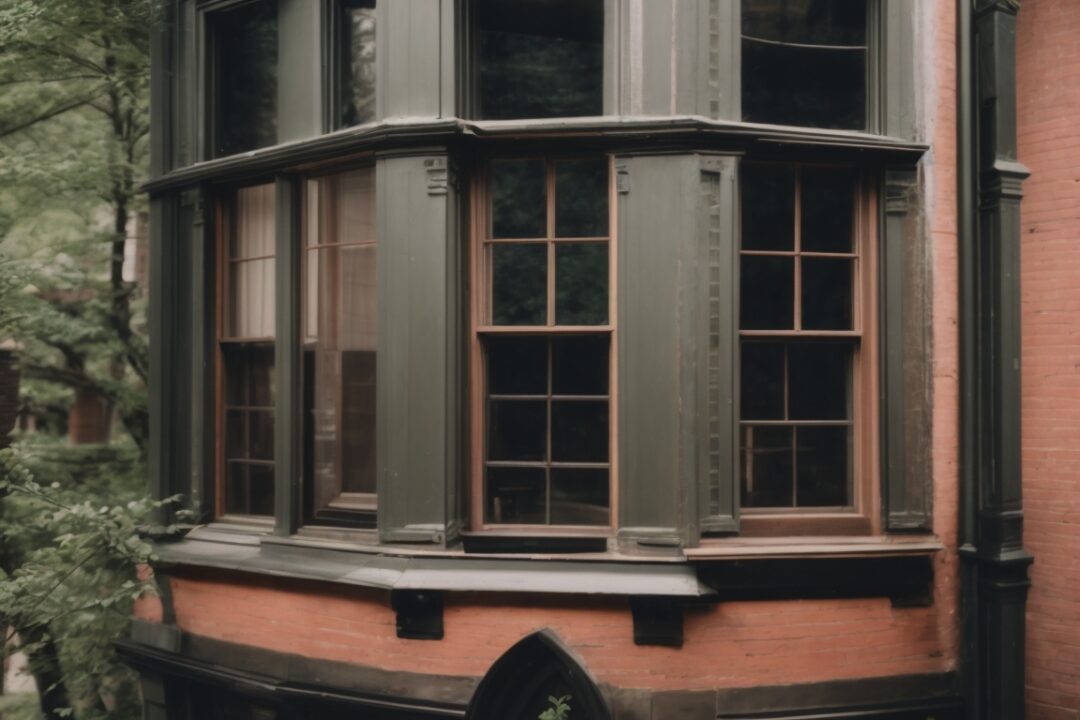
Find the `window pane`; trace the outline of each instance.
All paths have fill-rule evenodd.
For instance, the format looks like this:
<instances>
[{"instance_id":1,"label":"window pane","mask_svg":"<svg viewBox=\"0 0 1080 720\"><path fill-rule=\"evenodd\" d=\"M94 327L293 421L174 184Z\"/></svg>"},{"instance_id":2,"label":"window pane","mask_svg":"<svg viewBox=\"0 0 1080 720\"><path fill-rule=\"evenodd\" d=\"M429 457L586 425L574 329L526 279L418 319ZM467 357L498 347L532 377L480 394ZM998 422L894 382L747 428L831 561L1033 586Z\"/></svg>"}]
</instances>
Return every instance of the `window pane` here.
<instances>
[{"instance_id":1,"label":"window pane","mask_svg":"<svg viewBox=\"0 0 1080 720\"><path fill-rule=\"evenodd\" d=\"M250 513L254 515L272 516L274 512L274 471L272 465L253 465L249 466L250 498Z\"/></svg>"},{"instance_id":2,"label":"window pane","mask_svg":"<svg viewBox=\"0 0 1080 720\"><path fill-rule=\"evenodd\" d=\"M492 337L486 339L488 379L488 392L493 395L535 395L546 396L548 389L547 365L548 359L548 339L543 337Z\"/></svg>"},{"instance_id":3,"label":"window pane","mask_svg":"<svg viewBox=\"0 0 1080 720\"><path fill-rule=\"evenodd\" d=\"M780 343L756 343L744 342L742 346L741 371L741 415L743 420L784 420L784 380L785 346Z\"/></svg>"},{"instance_id":4,"label":"window pane","mask_svg":"<svg viewBox=\"0 0 1080 720\"><path fill-rule=\"evenodd\" d=\"M604 325L608 319L608 247L606 243L580 243L558 244L556 248L556 278L555 301L556 323L560 325Z\"/></svg>"},{"instance_id":5,"label":"window pane","mask_svg":"<svg viewBox=\"0 0 1080 720\"><path fill-rule=\"evenodd\" d=\"M547 167L543 160L508 160L491 163L491 186L493 195L492 214L492 237L515 239L542 238L547 237Z\"/></svg>"},{"instance_id":6,"label":"window pane","mask_svg":"<svg viewBox=\"0 0 1080 720\"><path fill-rule=\"evenodd\" d=\"M584 160L563 161L556 164L556 236L561 238L578 237L607 237L609 224L608 181L608 161L604 158Z\"/></svg>"},{"instance_id":7,"label":"window pane","mask_svg":"<svg viewBox=\"0 0 1080 720\"><path fill-rule=\"evenodd\" d=\"M545 401L512 401L494 400L489 402L488 435L488 458L495 461L544 461L547 455L547 406Z\"/></svg>"},{"instance_id":8,"label":"window pane","mask_svg":"<svg viewBox=\"0 0 1080 720\"><path fill-rule=\"evenodd\" d=\"M610 521L609 500L609 472L603 469L576 469L554 468L551 472L551 524L574 525L608 525Z\"/></svg>"},{"instance_id":9,"label":"window pane","mask_svg":"<svg viewBox=\"0 0 1080 720\"><path fill-rule=\"evenodd\" d=\"M749 250L790 251L794 249L795 169L789 165L765 165L745 164L741 172L742 186L741 190L742 206L742 249Z\"/></svg>"},{"instance_id":10,"label":"window pane","mask_svg":"<svg viewBox=\"0 0 1080 720\"><path fill-rule=\"evenodd\" d=\"M853 237L855 179L851 171L823 168L804 168L802 172L802 228L801 243L803 251L818 252L852 253Z\"/></svg>"},{"instance_id":11,"label":"window pane","mask_svg":"<svg viewBox=\"0 0 1080 720\"><path fill-rule=\"evenodd\" d=\"M605 335L556 337L552 339L553 370L552 375L552 392L556 395L607 395L609 391L609 355L610 337Z\"/></svg>"},{"instance_id":12,"label":"window pane","mask_svg":"<svg viewBox=\"0 0 1080 720\"><path fill-rule=\"evenodd\" d=\"M209 17L212 31L213 53L211 60L214 69L215 151L218 156L233 154L275 144L277 140L276 124L277 106L277 4L275 0L263 0L256 3L249 3L235 9L216 12Z\"/></svg>"},{"instance_id":13,"label":"window pane","mask_svg":"<svg viewBox=\"0 0 1080 720\"><path fill-rule=\"evenodd\" d=\"M230 263L230 272L229 283L231 291L229 334L234 337L251 338L273 337L275 333L275 305L274 258L259 260L255 260Z\"/></svg>"},{"instance_id":14,"label":"window pane","mask_svg":"<svg viewBox=\"0 0 1080 720\"><path fill-rule=\"evenodd\" d=\"M225 377L225 405L232 407L257 407L268 409L273 408L275 391L274 382L274 358L273 345L268 342L253 344L227 344L222 347Z\"/></svg>"},{"instance_id":15,"label":"window pane","mask_svg":"<svg viewBox=\"0 0 1080 720\"><path fill-rule=\"evenodd\" d=\"M225 415L225 459L248 459L247 434L247 413L242 410L227 409Z\"/></svg>"},{"instance_id":16,"label":"window pane","mask_svg":"<svg viewBox=\"0 0 1080 720\"><path fill-rule=\"evenodd\" d=\"M225 514L249 514L248 471L250 466L246 463L233 461L226 461L225 466Z\"/></svg>"},{"instance_id":17,"label":"window pane","mask_svg":"<svg viewBox=\"0 0 1080 720\"><path fill-rule=\"evenodd\" d=\"M340 114L339 121L342 128L371 121L375 118L376 58L376 23L375 0L343 0L341 5L340 28Z\"/></svg>"},{"instance_id":18,"label":"window pane","mask_svg":"<svg viewBox=\"0 0 1080 720\"><path fill-rule=\"evenodd\" d=\"M789 408L789 418L795 420L843 420L849 418L849 395L852 346L845 343L793 343L788 346L790 387Z\"/></svg>"},{"instance_id":19,"label":"window pane","mask_svg":"<svg viewBox=\"0 0 1080 720\"><path fill-rule=\"evenodd\" d=\"M797 461L798 467L797 490L797 504L802 507L849 506L849 444L850 428L846 426L827 427L798 427L797 432Z\"/></svg>"},{"instance_id":20,"label":"window pane","mask_svg":"<svg viewBox=\"0 0 1080 720\"><path fill-rule=\"evenodd\" d=\"M315 512L338 500L343 493L374 493L376 489L376 375L378 356L377 256L373 168L365 168L309 182L305 214L304 288L301 313L305 320L304 348L305 456L304 481L308 484Z\"/></svg>"},{"instance_id":21,"label":"window pane","mask_svg":"<svg viewBox=\"0 0 1080 720\"><path fill-rule=\"evenodd\" d=\"M236 193L230 221L231 230L227 239L229 261L227 265L226 334L231 337L266 338L275 336L275 185L268 184L240 189Z\"/></svg>"},{"instance_id":22,"label":"window pane","mask_svg":"<svg viewBox=\"0 0 1080 720\"><path fill-rule=\"evenodd\" d=\"M547 246L543 244L499 243L491 246L492 260L492 322L497 325L545 325L547 320Z\"/></svg>"},{"instance_id":23,"label":"window pane","mask_svg":"<svg viewBox=\"0 0 1080 720\"><path fill-rule=\"evenodd\" d=\"M473 14L479 41L479 109L481 118L500 119L602 115L603 108L603 0L476 0Z\"/></svg>"},{"instance_id":24,"label":"window pane","mask_svg":"<svg viewBox=\"0 0 1080 720\"><path fill-rule=\"evenodd\" d=\"M865 129L866 123L866 0L743 0L743 81L743 119L753 122L847 129Z\"/></svg>"},{"instance_id":25,"label":"window pane","mask_svg":"<svg viewBox=\"0 0 1080 720\"><path fill-rule=\"evenodd\" d=\"M546 493L545 470L541 468L487 468L487 484L485 521L489 523L542 524L546 523Z\"/></svg>"},{"instance_id":26,"label":"window pane","mask_svg":"<svg viewBox=\"0 0 1080 720\"><path fill-rule=\"evenodd\" d=\"M821 330L852 330L853 272L853 261L848 259L802 258L802 323L804 329Z\"/></svg>"},{"instance_id":27,"label":"window pane","mask_svg":"<svg viewBox=\"0 0 1080 720\"><path fill-rule=\"evenodd\" d=\"M741 258L741 281L740 327L745 330L774 329L790 329L794 328L793 289L794 260L789 257L745 256Z\"/></svg>"},{"instance_id":28,"label":"window pane","mask_svg":"<svg viewBox=\"0 0 1080 720\"><path fill-rule=\"evenodd\" d=\"M269 461L274 460L274 419L272 410L252 410L246 412L249 425L249 440L248 455L251 459Z\"/></svg>"},{"instance_id":29,"label":"window pane","mask_svg":"<svg viewBox=\"0 0 1080 720\"><path fill-rule=\"evenodd\" d=\"M276 188L272 182L264 185L242 188L235 193L234 230L230 239L230 257L236 259L267 257L275 255L275 200Z\"/></svg>"},{"instance_id":30,"label":"window pane","mask_svg":"<svg viewBox=\"0 0 1080 720\"><path fill-rule=\"evenodd\" d=\"M793 477L792 473L793 431L791 427L777 427L745 426L741 430L742 481L741 494L743 507L790 507L793 503Z\"/></svg>"},{"instance_id":31,"label":"window pane","mask_svg":"<svg viewBox=\"0 0 1080 720\"><path fill-rule=\"evenodd\" d=\"M607 462L609 458L609 410L607 401L552 401L552 462Z\"/></svg>"}]
</instances>

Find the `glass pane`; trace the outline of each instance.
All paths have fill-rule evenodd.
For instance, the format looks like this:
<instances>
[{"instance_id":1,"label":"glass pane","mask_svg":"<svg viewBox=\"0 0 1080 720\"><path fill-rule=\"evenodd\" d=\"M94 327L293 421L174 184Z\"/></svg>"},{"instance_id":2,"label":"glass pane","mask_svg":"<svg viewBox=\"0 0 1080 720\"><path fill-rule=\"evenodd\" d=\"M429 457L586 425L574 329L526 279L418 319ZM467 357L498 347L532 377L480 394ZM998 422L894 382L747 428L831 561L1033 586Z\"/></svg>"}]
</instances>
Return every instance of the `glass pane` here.
<instances>
[{"instance_id":1,"label":"glass pane","mask_svg":"<svg viewBox=\"0 0 1080 720\"><path fill-rule=\"evenodd\" d=\"M324 206L320 219L321 230L319 242L323 244L338 243L370 243L376 240L375 170L370 167L324 179L324 191L322 195Z\"/></svg>"},{"instance_id":2,"label":"glass pane","mask_svg":"<svg viewBox=\"0 0 1080 720\"><path fill-rule=\"evenodd\" d=\"M743 0L742 7L743 34L772 42L843 46L860 46L866 43L866 0Z\"/></svg>"},{"instance_id":3,"label":"glass pane","mask_svg":"<svg viewBox=\"0 0 1080 720\"><path fill-rule=\"evenodd\" d=\"M792 448L792 427L765 427L743 426L741 433L742 478L741 493L743 507L791 507L793 503Z\"/></svg>"},{"instance_id":4,"label":"glass pane","mask_svg":"<svg viewBox=\"0 0 1080 720\"><path fill-rule=\"evenodd\" d=\"M488 392L493 395L537 395L546 396L548 391L547 367L548 353L548 339L543 337L489 337L484 341L487 352Z\"/></svg>"},{"instance_id":5,"label":"glass pane","mask_svg":"<svg viewBox=\"0 0 1080 720\"><path fill-rule=\"evenodd\" d=\"M608 235L609 216L608 189L608 162L605 158L556 162L556 236L561 238L576 237L604 237Z\"/></svg>"},{"instance_id":6,"label":"glass pane","mask_svg":"<svg viewBox=\"0 0 1080 720\"><path fill-rule=\"evenodd\" d=\"M213 51L211 60L214 69L215 155L222 156L276 144L277 86L277 1L263 0L230 10L215 12L207 18L211 24Z\"/></svg>"},{"instance_id":7,"label":"glass pane","mask_svg":"<svg viewBox=\"0 0 1080 720\"><path fill-rule=\"evenodd\" d=\"M561 525L608 525L610 521L609 498L609 475L606 469L572 469L556 468L551 470L551 523Z\"/></svg>"},{"instance_id":8,"label":"glass pane","mask_svg":"<svg viewBox=\"0 0 1080 720\"><path fill-rule=\"evenodd\" d=\"M275 262L273 258L258 260L254 260L229 263L230 275L229 279L230 291L228 335L233 337L248 338L258 338L273 337L275 333L275 281L274 276Z\"/></svg>"},{"instance_id":9,"label":"glass pane","mask_svg":"<svg viewBox=\"0 0 1080 720\"><path fill-rule=\"evenodd\" d=\"M376 58L376 23L375 0L344 0L341 5L342 14L339 19L341 34L339 51L340 55L340 126L346 127L370 121L375 118Z\"/></svg>"},{"instance_id":10,"label":"glass pane","mask_svg":"<svg viewBox=\"0 0 1080 720\"><path fill-rule=\"evenodd\" d=\"M275 184L265 184L237 190L235 197L234 228L231 238L230 257L235 259L273 256L275 252Z\"/></svg>"},{"instance_id":11,"label":"glass pane","mask_svg":"<svg viewBox=\"0 0 1080 720\"><path fill-rule=\"evenodd\" d=\"M606 325L608 318L608 247L605 243L580 243L558 244L556 248L556 278L555 301L556 323L560 325Z\"/></svg>"},{"instance_id":12,"label":"glass pane","mask_svg":"<svg viewBox=\"0 0 1080 720\"><path fill-rule=\"evenodd\" d=\"M791 257L743 256L741 260L741 286L740 327L746 330L771 329L793 329L794 261Z\"/></svg>"},{"instance_id":13,"label":"glass pane","mask_svg":"<svg viewBox=\"0 0 1080 720\"><path fill-rule=\"evenodd\" d=\"M801 240L802 250L809 252L826 252L849 253L853 251L853 234L855 179L851 171L844 169L814 168L804 168L802 172L802 187L801 203L802 231Z\"/></svg>"},{"instance_id":14,"label":"glass pane","mask_svg":"<svg viewBox=\"0 0 1080 720\"><path fill-rule=\"evenodd\" d=\"M507 160L491 163L491 185L493 194L492 215L492 237L516 239L543 238L547 237L547 170L544 160Z\"/></svg>"},{"instance_id":15,"label":"glass pane","mask_svg":"<svg viewBox=\"0 0 1080 720\"><path fill-rule=\"evenodd\" d=\"M793 251L794 247L795 177L794 168L789 165L765 165L745 164L741 171L742 186L741 190L742 206L742 249L749 250Z\"/></svg>"},{"instance_id":16,"label":"glass pane","mask_svg":"<svg viewBox=\"0 0 1080 720\"><path fill-rule=\"evenodd\" d=\"M542 461L546 459L547 435L547 407L545 401L512 401L494 400L489 402L488 435L488 458L494 461Z\"/></svg>"},{"instance_id":17,"label":"glass pane","mask_svg":"<svg viewBox=\"0 0 1080 720\"><path fill-rule=\"evenodd\" d=\"M863 130L866 126L866 52L863 48L821 49L772 44L751 38L744 38L742 51L743 83L743 119L748 122L855 130Z\"/></svg>"},{"instance_id":18,"label":"glass pane","mask_svg":"<svg viewBox=\"0 0 1080 720\"><path fill-rule=\"evenodd\" d=\"M849 506L849 444L850 428L846 426L832 427L798 427L797 432L797 505L801 507Z\"/></svg>"},{"instance_id":19,"label":"glass pane","mask_svg":"<svg viewBox=\"0 0 1080 720\"><path fill-rule=\"evenodd\" d=\"M274 355L274 347L269 344L247 345L243 350L246 360L245 367L248 387L247 404L258 407L272 408L274 404L275 390Z\"/></svg>"},{"instance_id":20,"label":"glass pane","mask_svg":"<svg viewBox=\"0 0 1080 720\"><path fill-rule=\"evenodd\" d=\"M545 470L541 468L487 468L486 484L485 522L496 524L508 523L519 524L544 524L546 520L546 493Z\"/></svg>"},{"instance_id":21,"label":"glass pane","mask_svg":"<svg viewBox=\"0 0 1080 720\"><path fill-rule=\"evenodd\" d=\"M245 459L249 456L246 441L246 413L241 410L227 410L225 414L225 459Z\"/></svg>"},{"instance_id":22,"label":"glass pane","mask_svg":"<svg viewBox=\"0 0 1080 720\"><path fill-rule=\"evenodd\" d=\"M805 330L852 330L853 272L853 261L849 259L802 258L802 323Z\"/></svg>"},{"instance_id":23,"label":"glass pane","mask_svg":"<svg viewBox=\"0 0 1080 720\"><path fill-rule=\"evenodd\" d=\"M374 351L353 350L343 352L341 358L342 446L342 490L346 492L367 493L376 493L376 461L375 448L376 426L376 355Z\"/></svg>"},{"instance_id":24,"label":"glass pane","mask_svg":"<svg viewBox=\"0 0 1080 720\"><path fill-rule=\"evenodd\" d=\"M741 369L741 417L745 420L784 420L784 362L785 346L780 343L758 343L744 342L742 346Z\"/></svg>"},{"instance_id":25,"label":"glass pane","mask_svg":"<svg viewBox=\"0 0 1080 720\"><path fill-rule=\"evenodd\" d=\"M249 465L243 462L227 461L225 465L225 514L249 514L248 475Z\"/></svg>"},{"instance_id":26,"label":"glass pane","mask_svg":"<svg viewBox=\"0 0 1080 720\"><path fill-rule=\"evenodd\" d=\"M479 41L479 108L481 119L534 118L601 115L603 111L603 0L476 0L474 14Z\"/></svg>"},{"instance_id":27,"label":"glass pane","mask_svg":"<svg viewBox=\"0 0 1080 720\"><path fill-rule=\"evenodd\" d=\"M496 325L545 325L547 320L547 246L543 244L501 243L491 246L492 262L492 322Z\"/></svg>"},{"instance_id":28,"label":"glass pane","mask_svg":"<svg viewBox=\"0 0 1080 720\"><path fill-rule=\"evenodd\" d=\"M609 354L610 338L606 335L586 335L553 338L552 359L553 364L552 383L552 392L556 395L607 395L609 391Z\"/></svg>"},{"instance_id":29,"label":"glass pane","mask_svg":"<svg viewBox=\"0 0 1080 720\"><path fill-rule=\"evenodd\" d=\"M250 487L250 514L269 516L274 515L274 472L272 466L252 465L248 468Z\"/></svg>"},{"instance_id":30,"label":"glass pane","mask_svg":"<svg viewBox=\"0 0 1080 720\"><path fill-rule=\"evenodd\" d=\"M609 410L607 401L552 401L552 462L607 462L609 458Z\"/></svg>"},{"instance_id":31,"label":"glass pane","mask_svg":"<svg viewBox=\"0 0 1080 720\"><path fill-rule=\"evenodd\" d=\"M843 420L849 417L849 396L852 347L845 343L793 343L788 346L789 360L789 418L795 420Z\"/></svg>"},{"instance_id":32,"label":"glass pane","mask_svg":"<svg viewBox=\"0 0 1080 720\"><path fill-rule=\"evenodd\" d=\"M363 350L374 351L377 346L377 249L375 245L343 247L334 251L321 251L327 261L336 257L335 269L340 275L329 287L321 288L326 295L331 295L320 309L322 315L340 313L340 330L339 347L345 350ZM324 337L324 342L334 343L332 338Z\"/></svg>"},{"instance_id":33,"label":"glass pane","mask_svg":"<svg viewBox=\"0 0 1080 720\"><path fill-rule=\"evenodd\" d=\"M259 410L252 410L247 412L249 427L249 441L248 456L252 459L270 461L274 460L274 424L273 411Z\"/></svg>"}]
</instances>

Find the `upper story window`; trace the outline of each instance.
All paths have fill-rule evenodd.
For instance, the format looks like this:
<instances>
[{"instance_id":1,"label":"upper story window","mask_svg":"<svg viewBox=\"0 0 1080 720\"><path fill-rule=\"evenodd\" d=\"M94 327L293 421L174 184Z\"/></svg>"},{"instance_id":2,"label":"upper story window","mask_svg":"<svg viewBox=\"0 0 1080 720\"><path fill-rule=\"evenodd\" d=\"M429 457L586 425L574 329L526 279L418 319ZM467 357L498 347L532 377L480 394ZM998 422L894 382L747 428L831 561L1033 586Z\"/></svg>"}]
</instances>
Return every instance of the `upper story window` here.
<instances>
[{"instance_id":1,"label":"upper story window","mask_svg":"<svg viewBox=\"0 0 1080 720\"><path fill-rule=\"evenodd\" d=\"M742 170L742 225L740 286L741 393L741 502L745 520L757 513L853 512L865 507L874 439L865 429L873 425L870 392L866 384L873 373L863 326L870 291L859 187L855 173L849 168L806 165L747 163Z\"/></svg>"},{"instance_id":2,"label":"upper story window","mask_svg":"<svg viewBox=\"0 0 1080 720\"><path fill-rule=\"evenodd\" d=\"M476 45L474 49L476 100L479 117L485 119L513 119L603 115L604 0L473 0L472 7Z\"/></svg>"},{"instance_id":3,"label":"upper story window","mask_svg":"<svg viewBox=\"0 0 1080 720\"><path fill-rule=\"evenodd\" d=\"M346 127L366 123L375 119L376 105L376 0L341 0L336 6L334 49L337 76L334 91L336 95L336 127Z\"/></svg>"},{"instance_id":4,"label":"upper story window","mask_svg":"<svg viewBox=\"0 0 1080 720\"><path fill-rule=\"evenodd\" d=\"M224 439L219 445L218 474L218 514L272 516L274 507L275 305L275 186L267 184L239 189L223 209L223 235L219 258L221 297L218 315L218 366L219 436Z\"/></svg>"},{"instance_id":5,"label":"upper story window","mask_svg":"<svg viewBox=\"0 0 1080 720\"><path fill-rule=\"evenodd\" d=\"M483 212L483 229L474 246L480 265L474 308L475 340L473 358L484 380L474 411L484 422L482 437L474 438L478 462L474 490L483 503L473 523L487 527L505 525L609 526L611 521L612 399L611 383L613 310L609 289L611 273L609 162L607 158L554 160L536 159L497 160L490 165Z\"/></svg>"},{"instance_id":6,"label":"upper story window","mask_svg":"<svg viewBox=\"0 0 1080 720\"><path fill-rule=\"evenodd\" d=\"M307 181L302 265L303 421L303 446L306 516L315 521L361 520L357 513L374 511L376 502L375 407L377 342L375 184L374 168L366 168Z\"/></svg>"},{"instance_id":7,"label":"upper story window","mask_svg":"<svg viewBox=\"0 0 1080 720\"><path fill-rule=\"evenodd\" d=\"M865 130L867 125L867 0L742 0L742 111L744 120L751 122L853 130Z\"/></svg>"},{"instance_id":8,"label":"upper story window","mask_svg":"<svg viewBox=\"0 0 1080 720\"><path fill-rule=\"evenodd\" d=\"M214 156L223 156L273 145L277 142L278 17L276 0L258 0L227 9L215 11L208 15L208 37L211 49L212 87L211 93L212 123L210 131Z\"/></svg>"}]
</instances>

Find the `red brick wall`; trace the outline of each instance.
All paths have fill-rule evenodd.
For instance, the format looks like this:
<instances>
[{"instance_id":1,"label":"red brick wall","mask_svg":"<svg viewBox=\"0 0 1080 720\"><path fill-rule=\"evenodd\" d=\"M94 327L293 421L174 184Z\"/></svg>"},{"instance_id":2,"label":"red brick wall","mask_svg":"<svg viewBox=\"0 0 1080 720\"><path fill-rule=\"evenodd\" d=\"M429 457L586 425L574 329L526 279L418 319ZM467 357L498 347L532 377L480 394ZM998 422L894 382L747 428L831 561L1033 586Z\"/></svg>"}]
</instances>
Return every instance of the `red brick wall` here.
<instances>
[{"instance_id":1,"label":"red brick wall","mask_svg":"<svg viewBox=\"0 0 1080 720\"><path fill-rule=\"evenodd\" d=\"M1080 123L1080 3L1073 0L1024 0L1018 17L1019 157L1033 173L1025 184L1022 208L1022 280L1023 366L1022 438L1026 543L1037 559L1030 573L1033 584L1029 598L1026 654L1028 718L1080 719L1080 424Z\"/></svg>"}]
</instances>

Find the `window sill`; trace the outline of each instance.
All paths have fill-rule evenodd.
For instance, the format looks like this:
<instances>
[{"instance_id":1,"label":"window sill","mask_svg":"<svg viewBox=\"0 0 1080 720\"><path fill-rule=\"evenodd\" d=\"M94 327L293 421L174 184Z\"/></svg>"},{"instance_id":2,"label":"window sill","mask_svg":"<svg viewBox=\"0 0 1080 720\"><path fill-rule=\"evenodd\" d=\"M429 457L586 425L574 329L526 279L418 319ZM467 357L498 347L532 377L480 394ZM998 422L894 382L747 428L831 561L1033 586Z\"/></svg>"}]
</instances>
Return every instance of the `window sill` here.
<instances>
[{"instance_id":1,"label":"window sill","mask_svg":"<svg viewBox=\"0 0 1080 720\"><path fill-rule=\"evenodd\" d=\"M886 557L929 555L943 550L944 546L936 536L862 536L800 537L773 537L710 539L703 540L699 547L684 550L686 557L690 560L732 560L766 558L776 559L813 558Z\"/></svg>"}]
</instances>

